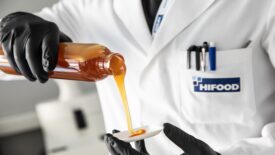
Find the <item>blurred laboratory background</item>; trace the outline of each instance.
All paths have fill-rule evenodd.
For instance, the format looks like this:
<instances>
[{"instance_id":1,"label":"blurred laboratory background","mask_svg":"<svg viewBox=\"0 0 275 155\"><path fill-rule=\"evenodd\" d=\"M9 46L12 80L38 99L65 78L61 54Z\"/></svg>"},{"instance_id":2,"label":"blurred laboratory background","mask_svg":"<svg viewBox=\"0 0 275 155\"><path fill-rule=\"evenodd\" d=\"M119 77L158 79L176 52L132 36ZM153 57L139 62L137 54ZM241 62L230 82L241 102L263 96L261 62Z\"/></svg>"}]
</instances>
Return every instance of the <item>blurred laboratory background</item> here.
<instances>
[{"instance_id":1,"label":"blurred laboratory background","mask_svg":"<svg viewBox=\"0 0 275 155\"><path fill-rule=\"evenodd\" d=\"M51 80L45 84L33 83L23 80L15 81L0 81L0 155L41 155L46 154L61 155L92 154L96 151L98 155L107 154L100 136L104 131L103 121L100 107L94 83L81 82L57 81ZM0 0L0 19L11 12L20 11L36 12L45 7L50 7L59 0Z\"/></svg>"}]
</instances>

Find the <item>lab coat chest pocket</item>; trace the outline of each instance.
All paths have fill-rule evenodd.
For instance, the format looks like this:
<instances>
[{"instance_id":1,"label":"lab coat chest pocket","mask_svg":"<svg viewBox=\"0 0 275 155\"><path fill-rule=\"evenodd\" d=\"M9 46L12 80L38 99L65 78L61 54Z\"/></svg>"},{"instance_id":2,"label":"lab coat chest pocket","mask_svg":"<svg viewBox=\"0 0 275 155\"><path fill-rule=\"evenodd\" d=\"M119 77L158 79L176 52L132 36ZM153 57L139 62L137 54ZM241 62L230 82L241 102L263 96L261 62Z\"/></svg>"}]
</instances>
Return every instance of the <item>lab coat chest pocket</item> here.
<instances>
[{"instance_id":1,"label":"lab coat chest pocket","mask_svg":"<svg viewBox=\"0 0 275 155\"><path fill-rule=\"evenodd\" d=\"M195 66L195 60L191 58L192 62L192 69L187 69L187 51L180 51L182 55L179 59L182 67L180 73L181 106L182 117L193 123L207 124L216 123L241 123L250 118L255 112L256 107L255 106L252 64L252 48L248 48L244 49L240 49L223 51L217 51L217 71L209 71L208 66L206 72L196 71ZM192 54L192 58L196 57ZM207 57L207 64L209 64Z\"/></svg>"}]
</instances>

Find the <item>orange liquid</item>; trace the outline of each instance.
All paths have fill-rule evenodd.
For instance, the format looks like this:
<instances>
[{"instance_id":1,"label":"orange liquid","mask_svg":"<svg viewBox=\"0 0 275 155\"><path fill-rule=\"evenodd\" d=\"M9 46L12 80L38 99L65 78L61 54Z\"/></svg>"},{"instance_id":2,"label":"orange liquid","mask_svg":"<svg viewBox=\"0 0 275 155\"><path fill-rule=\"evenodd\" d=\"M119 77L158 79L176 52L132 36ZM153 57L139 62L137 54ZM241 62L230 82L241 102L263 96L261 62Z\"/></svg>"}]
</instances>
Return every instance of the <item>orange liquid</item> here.
<instances>
[{"instance_id":1,"label":"orange liquid","mask_svg":"<svg viewBox=\"0 0 275 155\"><path fill-rule=\"evenodd\" d=\"M142 129L135 131L132 126L132 121L127 98L126 94L125 85L125 84L126 67L124 63L125 62L119 61L119 59L113 59L115 60L111 62L110 66L112 66L111 69L112 70L116 70L123 71L121 70L125 71L120 73L122 74L114 74L114 78L115 80L120 93L122 101L125 114L127 122L128 130L131 134L130 138L131 137L137 136L145 133L146 131ZM124 65L124 69L120 69L123 68Z\"/></svg>"},{"instance_id":2,"label":"orange liquid","mask_svg":"<svg viewBox=\"0 0 275 155\"><path fill-rule=\"evenodd\" d=\"M136 131L135 130L133 134L132 132L130 137L133 137L144 134L145 132L146 134L146 130L142 129L140 129Z\"/></svg>"}]
</instances>

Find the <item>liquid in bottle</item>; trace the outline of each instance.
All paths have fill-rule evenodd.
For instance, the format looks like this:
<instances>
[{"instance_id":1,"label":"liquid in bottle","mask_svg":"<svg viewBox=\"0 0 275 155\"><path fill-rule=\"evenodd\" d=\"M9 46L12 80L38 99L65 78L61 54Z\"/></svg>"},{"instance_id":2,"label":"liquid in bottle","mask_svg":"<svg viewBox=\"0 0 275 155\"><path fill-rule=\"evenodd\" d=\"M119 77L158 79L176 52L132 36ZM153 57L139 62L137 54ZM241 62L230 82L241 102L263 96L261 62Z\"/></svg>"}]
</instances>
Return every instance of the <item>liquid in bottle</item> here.
<instances>
[{"instance_id":1,"label":"liquid in bottle","mask_svg":"<svg viewBox=\"0 0 275 155\"><path fill-rule=\"evenodd\" d=\"M50 72L49 75L50 78L61 79L75 80L82 81L96 81L101 80L105 78L109 75L121 74L124 68L120 66L116 69L110 68L113 67L109 65L111 61L118 59L124 62L123 57L119 54L110 52L110 50L104 46L97 44L87 44L65 43L61 43L59 46L59 50L58 61L57 66L54 71ZM0 49L0 69L4 72L9 74L18 75L14 69L12 69L8 62L8 61L4 55L4 51Z\"/></svg>"}]
</instances>

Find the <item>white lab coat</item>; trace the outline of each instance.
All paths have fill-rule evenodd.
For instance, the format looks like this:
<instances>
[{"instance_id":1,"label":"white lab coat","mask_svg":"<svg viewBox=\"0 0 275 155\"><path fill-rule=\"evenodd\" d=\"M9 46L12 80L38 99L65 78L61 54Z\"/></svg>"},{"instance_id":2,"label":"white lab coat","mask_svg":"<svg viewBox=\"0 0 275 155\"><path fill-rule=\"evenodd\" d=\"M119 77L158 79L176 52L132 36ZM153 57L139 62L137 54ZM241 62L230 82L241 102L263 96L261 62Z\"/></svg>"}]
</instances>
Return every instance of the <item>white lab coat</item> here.
<instances>
[{"instance_id":1,"label":"white lab coat","mask_svg":"<svg viewBox=\"0 0 275 155\"><path fill-rule=\"evenodd\" d=\"M133 122L135 127L146 125L161 125L165 122L169 122L209 144L215 150L225 155L272 155L275 151L275 123L275 73L274 69L275 61L275 0L176 0L169 11L154 39L149 32L140 0L63 0L51 8L47 8L38 14L42 17L58 24L61 30L73 38L74 42L100 43L109 47L112 51L122 53L126 61L127 69L126 85ZM108 132L115 129L126 130L125 118L120 98L113 78L110 77L97 83L106 126ZM217 72L202 72L186 69L186 49L193 44L201 45L204 41L214 41L217 45ZM192 76L208 78L216 78L239 77L241 81L241 91L234 93L194 93ZM145 141L150 154L167 155L179 154L183 152L162 134ZM243 47L249 40L253 42L247 47Z\"/></svg>"}]
</instances>

